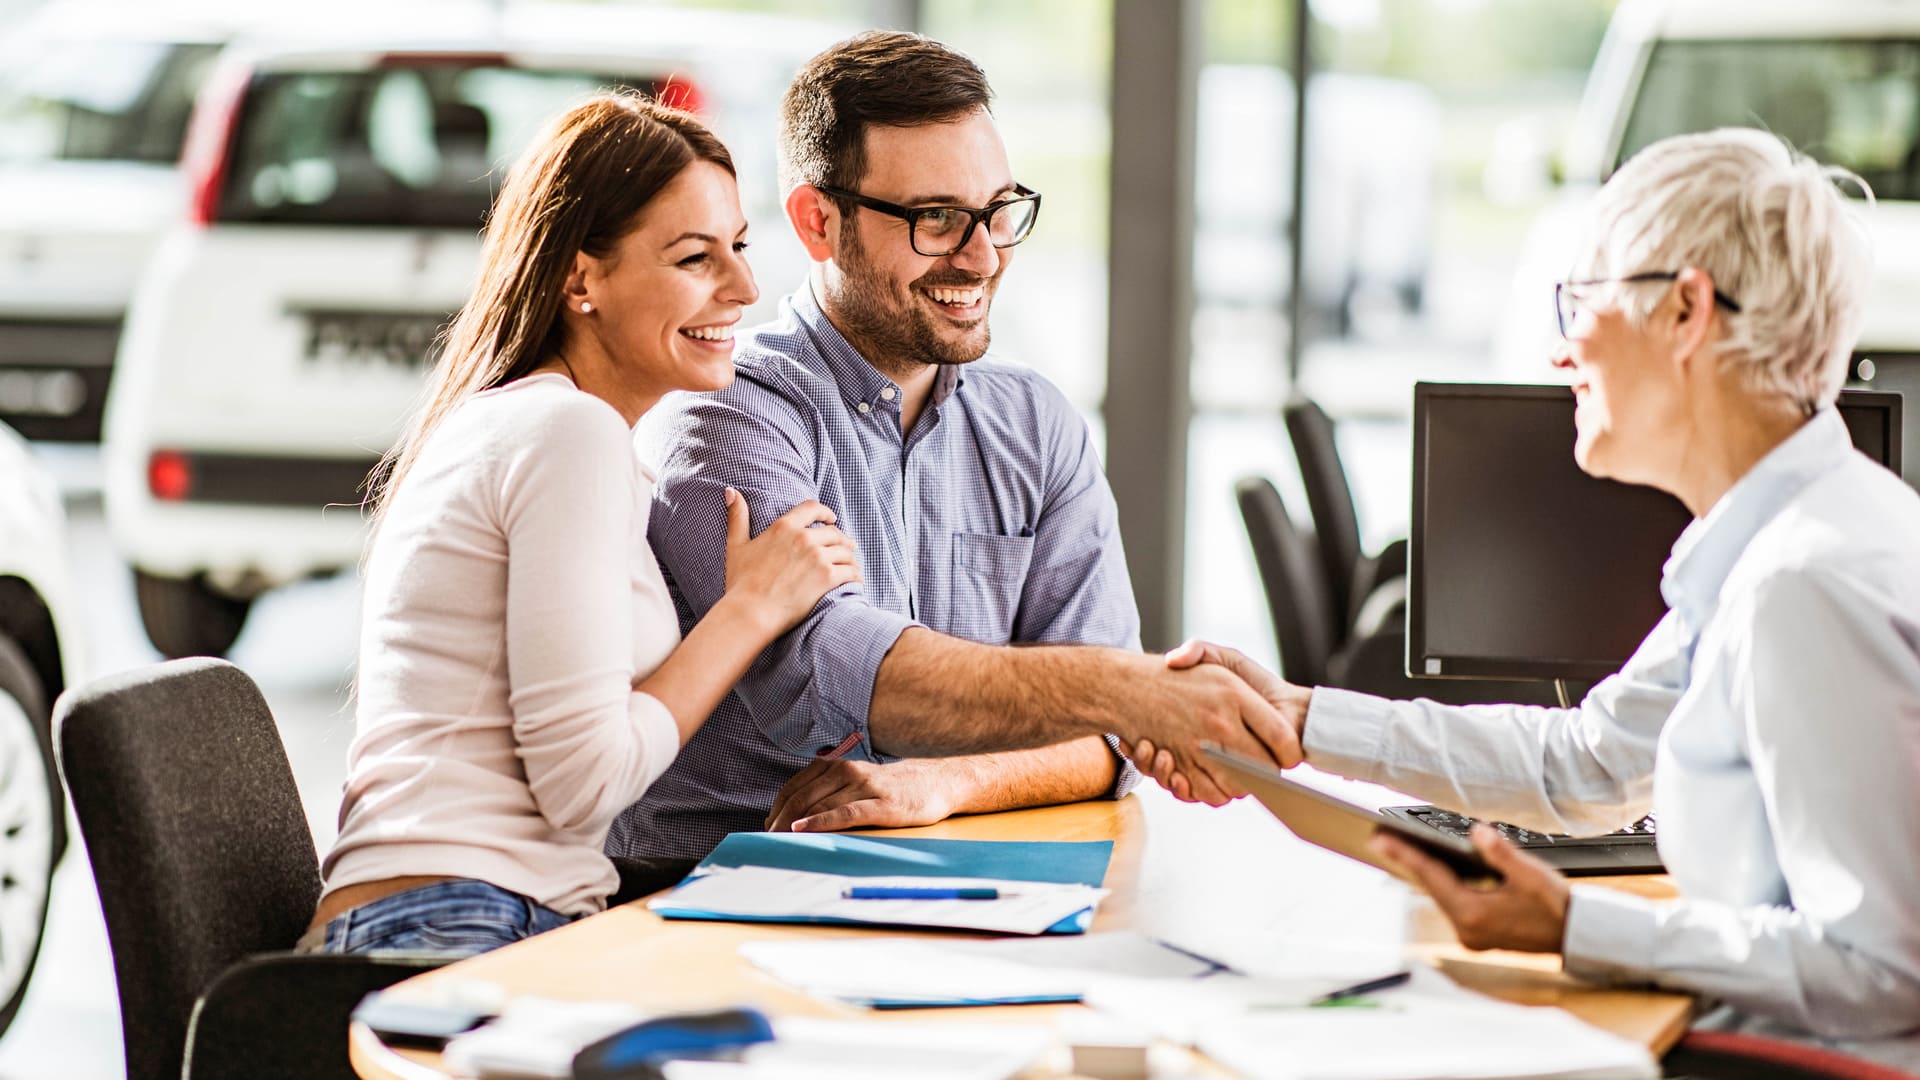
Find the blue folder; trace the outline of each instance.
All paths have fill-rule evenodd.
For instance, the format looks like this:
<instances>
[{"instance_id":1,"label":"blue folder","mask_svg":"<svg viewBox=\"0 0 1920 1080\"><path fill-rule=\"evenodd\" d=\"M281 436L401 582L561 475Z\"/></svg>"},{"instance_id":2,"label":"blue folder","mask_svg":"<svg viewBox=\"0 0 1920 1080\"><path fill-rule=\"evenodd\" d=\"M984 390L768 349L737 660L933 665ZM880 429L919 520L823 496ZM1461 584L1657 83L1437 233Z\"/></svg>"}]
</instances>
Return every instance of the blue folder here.
<instances>
[{"instance_id":1,"label":"blue folder","mask_svg":"<svg viewBox=\"0 0 1920 1080\"><path fill-rule=\"evenodd\" d=\"M856 834L736 833L728 835L693 871L696 876L707 868L752 866L866 877L903 875L995 879L1101 886L1114 847L1111 841L1071 842L978 841L861 836ZM664 918L797 923L850 923L854 920L799 915L746 917L709 913L687 908L655 909ZM1092 919L1091 907L1056 923L1047 934L1085 933Z\"/></svg>"}]
</instances>

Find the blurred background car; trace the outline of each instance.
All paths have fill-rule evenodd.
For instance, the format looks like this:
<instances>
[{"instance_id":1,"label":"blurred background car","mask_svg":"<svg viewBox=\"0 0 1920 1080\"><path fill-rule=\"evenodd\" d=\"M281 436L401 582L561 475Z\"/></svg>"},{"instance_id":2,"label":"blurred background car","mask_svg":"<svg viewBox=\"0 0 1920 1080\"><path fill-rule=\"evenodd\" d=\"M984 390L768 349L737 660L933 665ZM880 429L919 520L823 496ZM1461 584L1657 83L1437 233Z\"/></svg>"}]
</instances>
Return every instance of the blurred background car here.
<instances>
[{"instance_id":1,"label":"blurred background car","mask_svg":"<svg viewBox=\"0 0 1920 1080\"><path fill-rule=\"evenodd\" d=\"M184 191L177 167L193 98L222 44L245 23L248 8L204 1L156 4L94 2L41 7L0 39L0 419L30 439L88 443L99 439L101 414L120 329L134 280L165 227L177 218Z\"/></svg>"},{"instance_id":2,"label":"blurred background car","mask_svg":"<svg viewBox=\"0 0 1920 1080\"><path fill-rule=\"evenodd\" d=\"M35 966L46 921L52 872L66 848L65 800L54 762L50 729L51 703L65 687L81 677L63 505L54 481L33 459L24 440L0 423L0 1031L4 1031L16 1014Z\"/></svg>"},{"instance_id":3,"label":"blurred background car","mask_svg":"<svg viewBox=\"0 0 1920 1080\"><path fill-rule=\"evenodd\" d=\"M1565 141L1562 189L1536 220L1523 253L1496 347L1500 371L1512 378L1546 378L1543 361L1557 334L1550 305L1551 283L1568 275L1593 193L1618 166L1643 147L1666 136L1727 126L1762 126L1825 163L1846 167L1871 185L1876 205L1860 207L1877 259L1867 314L1852 373L1853 384L1920 394L1920 232L1920 5L1868 0L1840 0L1818 4L1715 0L1627 0L1617 9L1592 70L1578 116ZM1508 174L1489 183L1513 185L1513 174L1548 175L1554 166L1541 155L1504 162ZM1920 475L1920 425L1908 419L1903 456L1909 480Z\"/></svg>"},{"instance_id":4,"label":"blurred background car","mask_svg":"<svg viewBox=\"0 0 1920 1080\"><path fill-rule=\"evenodd\" d=\"M779 90L799 62L836 36L820 25L680 12L572 8L513 8L455 21L413 10L321 36L311 33L233 44L205 86L195 110L183 166L190 194L134 292L108 402L103 449L107 516L116 545L133 568L141 618L154 647L167 656L225 653L239 633L255 597L277 586L355 566L362 552L364 480L418 399L441 330L465 299L477 265L480 226L508 167L539 127L567 104L601 88L627 87L693 108L719 132L771 132ZM753 236L764 301L747 318L762 318L803 273L804 256L788 230L761 225ZM743 201L751 221L782 224L769 139L739 139Z\"/></svg>"}]
</instances>

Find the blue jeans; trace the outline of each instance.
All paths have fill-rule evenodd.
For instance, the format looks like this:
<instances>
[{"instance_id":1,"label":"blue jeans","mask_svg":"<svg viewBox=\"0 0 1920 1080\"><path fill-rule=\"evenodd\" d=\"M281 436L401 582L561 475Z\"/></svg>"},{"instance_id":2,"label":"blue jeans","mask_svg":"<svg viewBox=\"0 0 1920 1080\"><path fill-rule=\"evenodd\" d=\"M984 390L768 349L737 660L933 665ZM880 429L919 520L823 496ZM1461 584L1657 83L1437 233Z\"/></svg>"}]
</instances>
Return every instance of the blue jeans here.
<instances>
[{"instance_id":1,"label":"blue jeans","mask_svg":"<svg viewBox=\"0 0 1920 1080\"><path fill-rule=\"evenodd\" d=\"M324 953L429 952L461 957L474 955L568 924L573 919L516 893L478 880L463 879L426 885L387 896L347 911L326 924Z\"/></svg>"}]
</instances>

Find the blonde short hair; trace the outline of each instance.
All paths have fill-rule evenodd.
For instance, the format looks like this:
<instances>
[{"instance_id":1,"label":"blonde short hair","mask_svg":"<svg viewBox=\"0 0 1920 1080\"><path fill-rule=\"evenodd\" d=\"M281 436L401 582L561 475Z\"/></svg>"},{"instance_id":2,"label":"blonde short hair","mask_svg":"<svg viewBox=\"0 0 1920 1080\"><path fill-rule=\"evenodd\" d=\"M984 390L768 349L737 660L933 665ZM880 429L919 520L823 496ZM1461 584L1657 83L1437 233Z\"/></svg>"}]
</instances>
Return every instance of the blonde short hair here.
<instances>
[{"instance_id":1,"label":"blonde short hair","mask_svg":"<svg viewBox=\"0 0 1920 1080\"><path fill-rule=\"evenodd\" d=\"M1717 289L1739 302L1741 312L1720 311L1725 331L1717 350L1722 363L1738 365L1752 391L1786 396L1809 412L1833 403L1842 384L1860 331L1872 251L1863 223L1836 185L1852 182L1872 201L1865 183L1847 170L1821 165L1771 134L1754 129L1728 128L1705 133L1671 137L1651 144L1627 161L1600 190L1593 212L1589 261L1575 276L1595 279L1697 267L1710 275ZM1619 308L1634 325L1644 324L1665 293L1645 286L1617 288Z\"/></svg>"}]
</instances>

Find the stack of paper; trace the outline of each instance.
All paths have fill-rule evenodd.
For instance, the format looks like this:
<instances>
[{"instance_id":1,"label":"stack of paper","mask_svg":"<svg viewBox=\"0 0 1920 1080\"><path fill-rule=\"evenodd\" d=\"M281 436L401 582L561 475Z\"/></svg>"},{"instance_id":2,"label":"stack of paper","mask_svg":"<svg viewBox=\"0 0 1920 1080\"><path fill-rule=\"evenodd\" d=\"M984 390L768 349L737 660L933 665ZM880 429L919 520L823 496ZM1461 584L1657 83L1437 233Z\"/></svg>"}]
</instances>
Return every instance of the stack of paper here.
<instances>
[{"instance_id":1,"label":"stack of paper","mask_svg":"<svg viewBox=\"0 0 1920 1080\"><path fill-rule=\"evenodd\" d=\"M750 1047L739 1062L675 1061L663 1068L668 1080L898 1080L904 1076L921 1080L1005 1080L1025 1073L1050 1047L1054 1038L1047 1029L1034 1026L921 1023L876 1023L787 1018L775 1021L775 1041Z\"/></svg>"},{"instance_id":2,"label":"stack of paper","mask_svg":"<svg viewBox=\"0 0 1920 1080\"><path fill-rule=\"evenodd\" d=\"M1053 1042L1052 1032L1035 1026L863 1023L782 1017L774 1021L775 1041L748 1046L737 1061L673 1061L663 1067L669 1080L889 1080L909 1076L924 1080L1004 1080L1024 1072ZM620 1003L558 1001L528 997L514 1000L498 1021L449 1042L443 1062L460 1075L495 1080L565 1080L573 1076L572 1059L587 1045L650 1017L636 1008Z\"/></svg>"},{"instance_id":3,"label":"stack of paper","mask_svg":"<svg viewBox=\"0 0 1920 1080\"><path fill-rule=\"evenodd\" d=\"M1312 1007L1309 984L1283 980L1218 977L1174 988L1142 982L1103 984L1087 995L1087 1002L1170 1040L1190 1044L1249 1080L1366 1080L1568 1077L1632 1080L1659 1077L1659 1068L1645 1047L1589 1026L1559 1008L1515 1006L1465 990L1430 968L1415 967L1410 984L1342 1004L1346 1007Z\"/></svg>"},{"instance_id":4,"label":"stack of paper","mask_svg":"<svg viewBox=\"0 0 1920 1080\"><path fill-rule=\"evenodd\" d=\"M1108 891L1084 885L990 879L892 876L852 876L754 866L713 868L668 893L649 901L649 908L667 917L765 921L803 921L967 929L1019 934L1039 934L1092 908ZM844 894L855 885L915 888L995 888L1000 898L988 900L891 900L847 899Z\"/></svg>"},{"instance_id":5,"label":"stack of paper","mask_svg":"<svg viewBox=\"0 0 1920 1080\"><path fill-rule=\"evenodd\" d=\"M1077 1002L1093 987L1113 979L1191 980L1218 973L1218 966L1128 931L1068 937L976 941L886 937L853 940L761 942L741 946L743 955L764 971L803 991L876 1008L901 1008Z\"/></svg>"},{"instance_id":6,"label":"stack of paper","mask_svg":"<svg viewBox=\"0 0 1920 1080\"><path fill-rule=\"evenodd\" d=\"M1446 1080L1450 1078L1586 1078L1592 1080L1652 1080L1662 1074L1645 1047L1590 1026L1559 1009L1487 1001L1463 1005L1435 1005L1423 1008L1341 1008L1282 1011L1204 1026L1196 1044L1201 1051L1250 1080Z\"/></svg>"}]
</instances>

